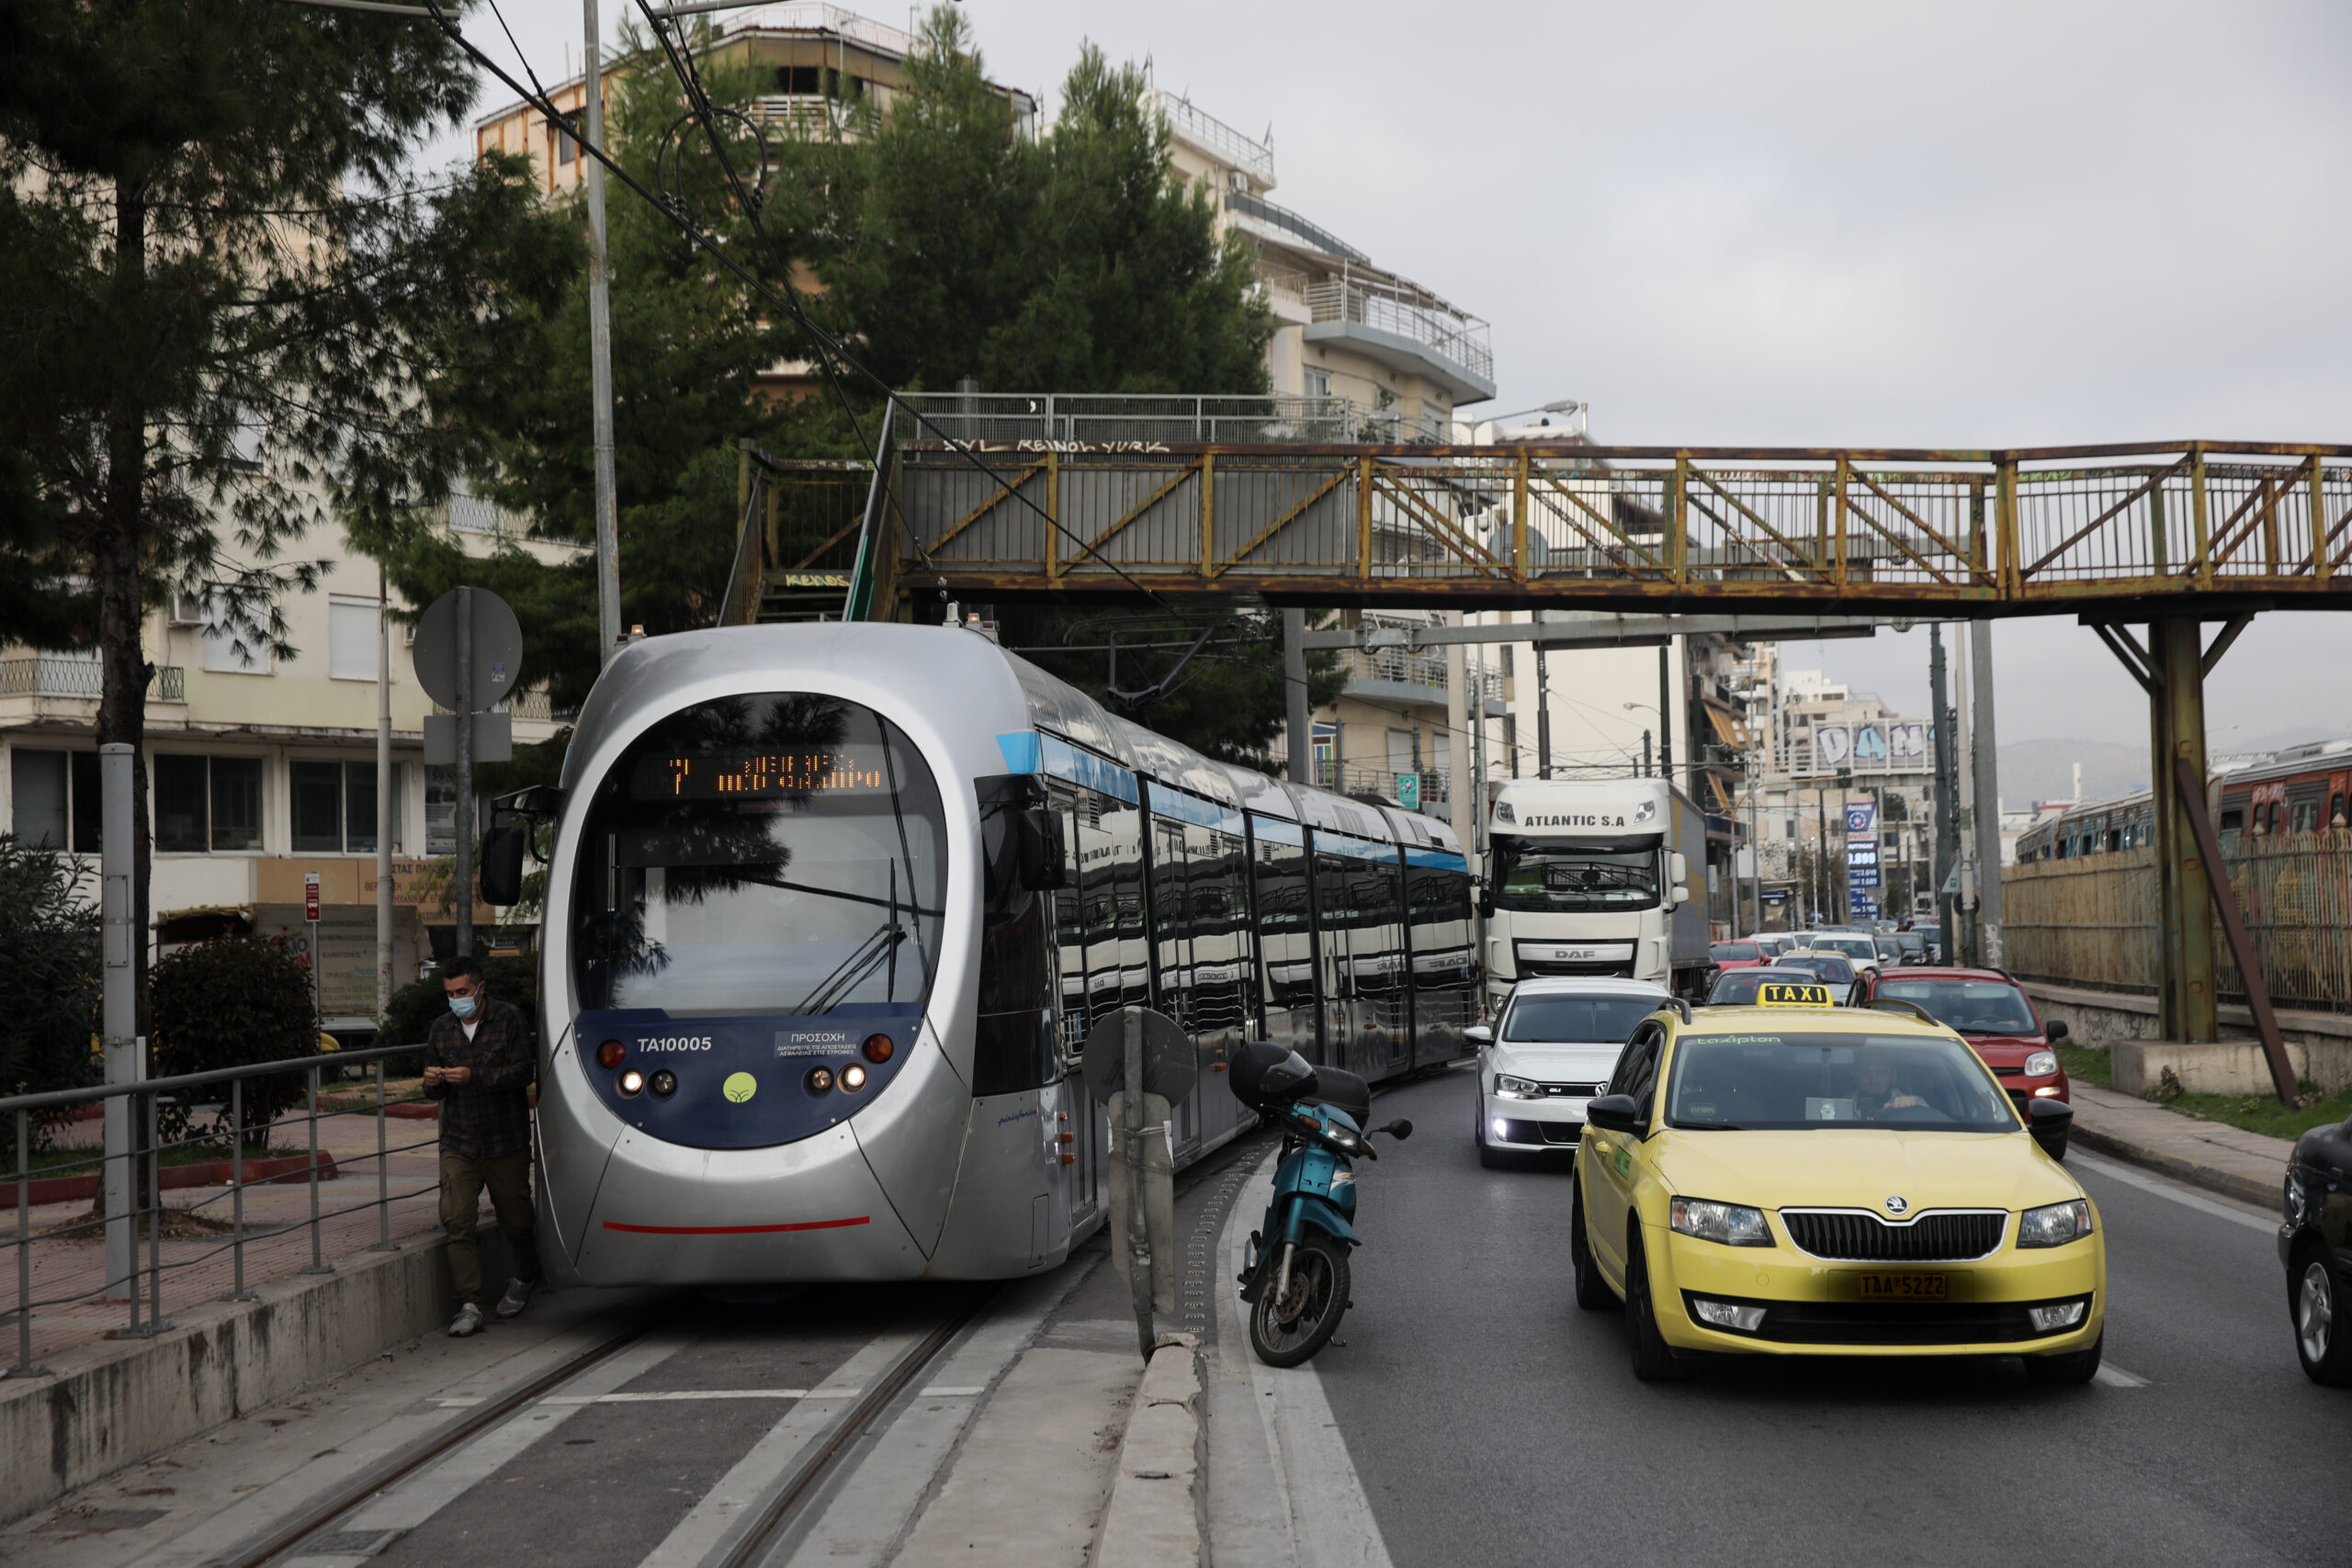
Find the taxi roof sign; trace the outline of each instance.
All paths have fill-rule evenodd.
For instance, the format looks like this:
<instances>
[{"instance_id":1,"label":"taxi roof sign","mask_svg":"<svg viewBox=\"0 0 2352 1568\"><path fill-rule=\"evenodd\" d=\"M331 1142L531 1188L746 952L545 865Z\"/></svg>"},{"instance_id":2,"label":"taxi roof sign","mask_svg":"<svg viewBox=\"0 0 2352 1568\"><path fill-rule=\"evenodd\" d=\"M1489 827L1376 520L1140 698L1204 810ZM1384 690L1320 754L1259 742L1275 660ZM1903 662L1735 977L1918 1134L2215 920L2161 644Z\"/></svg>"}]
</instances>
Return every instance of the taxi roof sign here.
<instances>
[{"instance_id":1,"label":"taxi roof sign","mask_svg":"<svg viewBox=\"0 0 2352 1568\"><path fill-rule=\"evenodd\" d=\"M1760 984L1755 1002L1760 1006L1833 1007L1835 1003L1829 987L1823 984L1773 981Z\"/></svg>"}]
</instances>

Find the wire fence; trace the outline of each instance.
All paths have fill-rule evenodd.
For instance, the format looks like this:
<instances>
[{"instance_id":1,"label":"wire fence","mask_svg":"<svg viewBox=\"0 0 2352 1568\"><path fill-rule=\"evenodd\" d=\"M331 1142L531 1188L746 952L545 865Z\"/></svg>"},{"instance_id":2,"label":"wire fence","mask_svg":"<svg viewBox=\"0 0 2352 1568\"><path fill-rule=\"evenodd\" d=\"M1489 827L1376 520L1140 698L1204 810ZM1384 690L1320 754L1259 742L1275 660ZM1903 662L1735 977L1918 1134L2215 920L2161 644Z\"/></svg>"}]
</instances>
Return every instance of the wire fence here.
<instances>
[{"instance_id":1,"label":"wire fence","mask_svg":"<svg viewBox=\"0 0 2352 1568\"><path fill-rule=\"evenodd\" d=\"M2009 867L2003 874L2003 944L2008 966L2022 976L2059 983L2153 994L2158 987L2160 951L2154 850L2146 847ZM2223 845L2224 863L2275 1005L2314 1010L2352 1012L2352 829L2262 837L2234 836ZM2222 998L2244 1001L2245 981L2215 922L2216 985Z\"/></svg>"},{"instance_id":2,"label":"wire fence","mask_svg":"<svg viewBox=\"0 0 2352 1568\"><path fill-rule=\"evenodd\" d=\"M253 1300L255 1280L335 1271L335 1259L359 1252L399 1250L399 1239L437 1224L439 1179L434 1109L420 1090L387 1079L387 1065L420 1053L413 1044L345 1052L133 1083L0 1099L0 1117L13 1133L16 1359L6 1376L43 1375L38 1356L91 1337L148 1337L170 1325L169 1306L206 1299ZM299 1106L266 1115L289 1074L301 1078Z\"/></svg>"}]
</instances>

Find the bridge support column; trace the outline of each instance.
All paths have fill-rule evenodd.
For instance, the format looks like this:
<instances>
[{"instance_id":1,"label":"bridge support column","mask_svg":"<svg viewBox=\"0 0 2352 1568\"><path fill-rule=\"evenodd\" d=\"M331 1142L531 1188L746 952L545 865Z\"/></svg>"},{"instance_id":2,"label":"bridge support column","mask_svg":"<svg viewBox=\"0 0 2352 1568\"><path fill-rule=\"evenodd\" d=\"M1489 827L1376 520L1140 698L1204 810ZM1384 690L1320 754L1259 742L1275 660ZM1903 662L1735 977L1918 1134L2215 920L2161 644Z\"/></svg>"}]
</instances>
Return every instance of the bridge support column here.
<instances>
[{"instance_id":1,"label":"bridge support column","mask_svg":"<svg viewBox=\"0 0 2352 1568\"><path fill-rule=\"evenodd\" d=\"M2153 621L2147 652L2152 702L2151 761L2159 897L2160 1020L2163 1038L2188 1043L2212 1043L2219 1039L2211 871L2202 861L2177 779L2177 760L2186 760L2195 779L2208 777L2203 683L2205 665L2200 622L2191 615Z\"/></svg>"}]
</instances>

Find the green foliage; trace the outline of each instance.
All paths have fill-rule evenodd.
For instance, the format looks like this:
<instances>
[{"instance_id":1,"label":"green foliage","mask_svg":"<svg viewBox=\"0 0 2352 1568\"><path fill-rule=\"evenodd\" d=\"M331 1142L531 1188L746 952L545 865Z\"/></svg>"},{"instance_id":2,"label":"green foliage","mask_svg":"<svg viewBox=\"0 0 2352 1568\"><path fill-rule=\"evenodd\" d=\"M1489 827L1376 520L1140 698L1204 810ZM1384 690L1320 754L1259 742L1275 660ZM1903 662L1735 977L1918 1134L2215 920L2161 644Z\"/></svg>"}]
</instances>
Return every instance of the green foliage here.
<instances>
[{"instance_id":1,"label":"green foliage","mask_svg":"<svg viewBox=\"0 0 2352 1568\"><path fill-rule=\"evenodd\" d=\"M442 980L436 975L401 987L393 993L379 1043L385 1044L423 1044L435 1020L448 1010ZM536 1030L538 1006L537 964L533 957L500 955L483 959L484 982L492 997L522 1008Z\"/></svg>"},{"instance_id":2,"label":"green foliage","mask_svg":"<svg viewBox=\"0 0 2352 1568\"><path fill-rule=\"evenodd\" d=\"M98 913L73 897L78 862L44 843L26 843L11 834L0 834L0 1093L26 1094L86 1087L101 1079L103 1067L92 1046L98 1026L100 954ZM0 1117L0 1152L14 1153L15 1120ZM50 1123L35 1123L35 1146L47 1145Z\"/></svg>"},{"instance_id":3,"label":"green foliage","mask_svg":"<svg viewBox=\"0 0 2352 1568\"><path fill-rule=\"evenodd\" d=\"M1229 614L1209 612L1111 614L1010 607L1000 615L1000 640L1120 714L1212 757L1283 775L1287 761L1273 749L1285 719L1287 700L1278 613L1255 606ZM1345 685L1346 675L1337 653L1313 651L1306 661L1309 706L1330 704ZM1120 648L1114 665L1103 648L1115 639Z\"/></svg>"},{"instance_id":4,"label":"green foliage","mask_svg":"<svg viewBox=\"0 0 2352 1568\"><path fill-rule=\"evenodd\" d=\"M151 1043L154 1074L168 1077L314 1055L320 1047L311 972L288 953L282 939L227 937L176 949L155 963L150 981ZM247 1079L242 1094L247 1138L264 1137L272 1120L307 1097L306 1075L293 1071ZM212 1093L194 1097L209 1102Z\"/></svg>"}]
</instances>

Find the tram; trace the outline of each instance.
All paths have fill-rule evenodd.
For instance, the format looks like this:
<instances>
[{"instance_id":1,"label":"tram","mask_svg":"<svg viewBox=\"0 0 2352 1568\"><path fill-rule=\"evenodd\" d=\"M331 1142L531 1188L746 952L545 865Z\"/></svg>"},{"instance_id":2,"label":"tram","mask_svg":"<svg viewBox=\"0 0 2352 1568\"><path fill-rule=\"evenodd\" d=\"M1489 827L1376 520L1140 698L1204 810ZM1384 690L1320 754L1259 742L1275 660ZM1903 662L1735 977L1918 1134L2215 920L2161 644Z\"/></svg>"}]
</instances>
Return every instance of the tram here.
<instances>
[{"instance_id":1,"label":"tram","mask_svg":"<svg viewBox=\"0 0 2352 1568\"><path fill-rule=\"evenodd\" d=\"M1126 1004L1149 1004L1177 1020L1199 1053L1199 1080L1165 1131L1180 1167L1233 1138L1250 1122L1223 1075L1245 1041L1267 1038L1378 1081L1464 1057L1479 996L1469 868L1451 831L1432 819L1226 766L1106 712L1083 693L963 628L832 623L719 629L644 640L618 654L582 713L564 767L548 858L537 1133L542 1253L557 1277L595 1285L1004 1278L1053 1268L1103 1219L1106 1122L1077 1076L1096 1024Z\"/></svg>"},{"instance_id":2,"label":"tram","mask_svg":"<svg viewBox=\"0 0 2352 1568\"><path fill-rule=\"evenodd\" d=\"M2242 839L2315 832L2352 826L2352 740L2333 740L2297 746L2268 756L2218 763L2209 771L2208 803L2220 840L2227 846ZM2144 788L2112 799L2076 806L2030 828L2018 837L2018 858L2020 863L2082 857L2154 844L2153 795Z\"/></svg>"}]
</instances>

